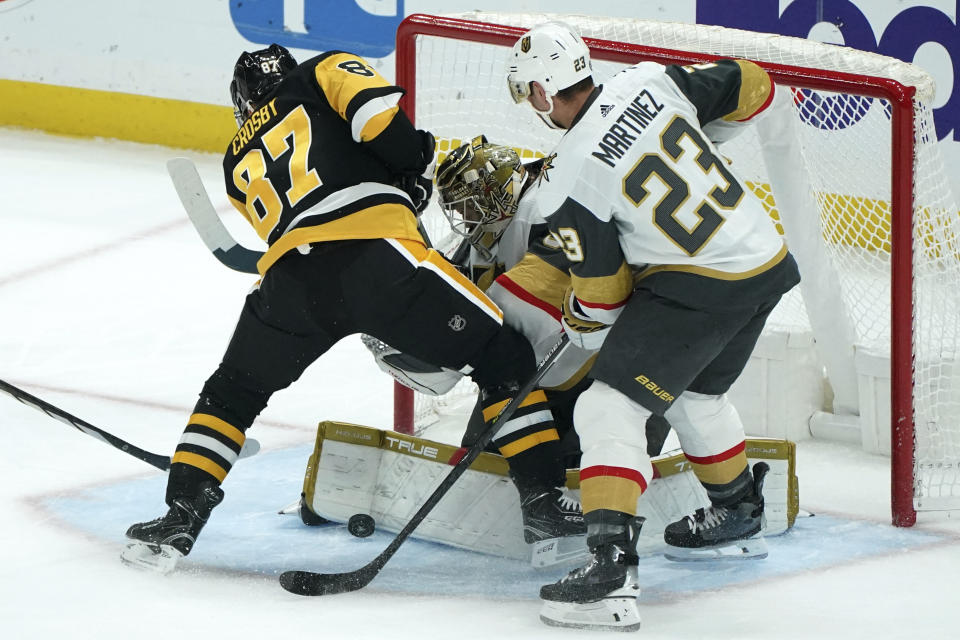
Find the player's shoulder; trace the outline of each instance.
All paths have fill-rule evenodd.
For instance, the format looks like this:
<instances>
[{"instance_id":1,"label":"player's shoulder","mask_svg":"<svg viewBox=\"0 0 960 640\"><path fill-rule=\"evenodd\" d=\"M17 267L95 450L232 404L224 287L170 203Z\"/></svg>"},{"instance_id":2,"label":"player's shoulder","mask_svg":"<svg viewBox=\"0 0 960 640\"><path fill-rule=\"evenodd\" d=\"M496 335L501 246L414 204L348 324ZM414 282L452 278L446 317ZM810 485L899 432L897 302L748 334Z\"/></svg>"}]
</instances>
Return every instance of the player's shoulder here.
<instances>
[{"instance_id":1,"label":"player's shoulder","mask_svg":"<svg viewBox=\"0 0 960 640\"><path fill-rule=\"evenodd\" d=\"M644 61L624 68L612 76L603 86L610 88L612 92L628 91L640 84L654 84L667 81L666 66L652 61Z\"/></svg>"},{"instance_id":2,"label":"player's shoulder","mask_svg":"<svg viewBox=\"0 0 960 640\"><path fill-rule=\"evenodd\" d=\"M663 74L667 67L663 64L651 61L642 61L626 67L622 69L612 77L612 80L617 80L621 78L654 77Z\"/></svg>"},{"instance_id":3,"label":"player's shoulder","mask_svg":"<svg viewBox=\"0 0 960 640\"><path fill-rule=\"evenodd\" d=\"M331 70L348 65L352 62L367 65L366 61L362 56L343 50L329 50L305 60L298 67L309 73L315 72L318 68Z\"/></svg>"},{"instance_id":4,"label":"player's shoulder","mask_svg":"<svg viewBox=\"0 0 960 640\"><path fill-rule=\"evenodd\" d=\"M587 165L581 147L560 144L555 152L544 158L542 169L535 185L531 190L531 198L535 203L535 208L527 215L531 220L544 221L561 208L568 199L593 202L595 187L590 184L592 177L586 170Z\"/></svg>"},{"instance_id":5,"label":"player's shoulder","mask_svg":"<svg viewBox=\"0 0 960 640\"><path fill-rule=\"evenodd\" d=\"M536 224L546 222L539 215L534 203L539 198L539 180L535 176L524 186L514 217L514 222L521 221L531 224ZM542 159L538 159L537 163L539 176L539 167L542 166Z\"/></svg>"},{"instance_id":6,"label":"player's shoulder","mask_svg":"<svg viewBox=\"0 0 960 640\"><path fill-rule=\"evenodd\" d=\"M583 143L569 133L552 153L543 158L541 167L535 182L537 192L541 194L550 192L567 190L581 172L584 164Z\"/></svg>"}]
</instances>

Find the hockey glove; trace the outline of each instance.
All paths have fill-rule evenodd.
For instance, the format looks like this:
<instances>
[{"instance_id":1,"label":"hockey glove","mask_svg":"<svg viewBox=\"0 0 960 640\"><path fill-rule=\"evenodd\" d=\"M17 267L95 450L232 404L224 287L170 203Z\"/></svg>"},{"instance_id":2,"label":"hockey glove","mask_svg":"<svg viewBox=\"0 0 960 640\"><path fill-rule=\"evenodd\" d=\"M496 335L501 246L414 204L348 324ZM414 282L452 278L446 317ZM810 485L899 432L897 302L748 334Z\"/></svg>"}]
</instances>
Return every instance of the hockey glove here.
<instances>
[{"instance_id":1,"label":"hockey glove","mask_svg":"<svg viewBox=\"0 0 960 640\"><path fill-rule=\"evenodd\" d=\"M432 195L436 167L435 140L433 135L426 131L420 131L422 142L421 156L424 168L420 175L408 175L401 178L400 187L411 197L415 210L419 215L426 208Z\"/></svg>"},{"instance_id":2,"label":"hockey glove","mask_svg":"<svg viewBox=\"0 0 960 640\"><path fill-rule=\"evenodd\" d=\"M422 176L408 176L403 181L403 189L407 192L411 199L418 215L422 213L429 203L432 194L433 186L432 179Z\"/></svg>"},{"instance_id":3,"label":"hockey glove","mask_svg":"<svg viewBox=\"0 0 960 640\"><path fill-rule=\"evenodd\" d=\"M571 285L567 290L562 301L562 325L570 340L575 345L586 350L598 350L602 345L610 328L610 325L588 319L581 309Z\"/></svg>"},{"instance_id":4,"label":"hockey glove","mask_svg":"<svg viewBox=\"0 0 960 640\"><path fill-rule=\"evenodd\" d=\"M408 354L404 354L376 338L365 334L361 334L361 339L363 343L373 355L379 368L393 377L400 383L407 387L424 394L432 396L439 396L448 392L463 378L463 374L456 371L428 364Z\"/></svg>"}]
</instances>

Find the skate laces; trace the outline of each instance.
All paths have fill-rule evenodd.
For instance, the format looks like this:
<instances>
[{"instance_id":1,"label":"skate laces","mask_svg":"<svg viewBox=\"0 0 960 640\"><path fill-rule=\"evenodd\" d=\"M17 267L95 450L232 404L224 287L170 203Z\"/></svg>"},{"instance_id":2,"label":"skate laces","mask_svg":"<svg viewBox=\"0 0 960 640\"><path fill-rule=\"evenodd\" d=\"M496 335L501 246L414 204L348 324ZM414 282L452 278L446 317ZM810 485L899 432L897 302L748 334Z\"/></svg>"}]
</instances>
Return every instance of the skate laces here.
<instances>
[{"instance_id":1,"label":"skate laces","mask_svg":"<svg viewBox=\"0 0 960 640\"><path fill-rule=\"evenodd\" d=\"M591 573L600 563L595 555L587 564L571 571L566 576L561 579L560 583L565 583L569 581L582 579Z\"/></svg>"},{"instance_id":2,"label":"skate laces","mask_svg":"<svg viewBox=\"0 0 960 640\"><path fill-rule=\"evenodd\" d=\"M578 512L582 511L582 507L581 502L574 497L566 487L557 487L558 491L560 492L560 496L558 497L557 502L562 509L572 512Z\"/></svg>"},{"instance_id":3,"label":"skate laces","mask_svg":"<svg viewBox=\"0 0 960 640\"><path fill-rule=\"evenodd\" d=\"M711 506L707 509L701 508L697 509L693 517L687 516L688 525L692 533L696 533L719 526L727 517L729 512L727 508Z\"/></svg>"}]
</instances>

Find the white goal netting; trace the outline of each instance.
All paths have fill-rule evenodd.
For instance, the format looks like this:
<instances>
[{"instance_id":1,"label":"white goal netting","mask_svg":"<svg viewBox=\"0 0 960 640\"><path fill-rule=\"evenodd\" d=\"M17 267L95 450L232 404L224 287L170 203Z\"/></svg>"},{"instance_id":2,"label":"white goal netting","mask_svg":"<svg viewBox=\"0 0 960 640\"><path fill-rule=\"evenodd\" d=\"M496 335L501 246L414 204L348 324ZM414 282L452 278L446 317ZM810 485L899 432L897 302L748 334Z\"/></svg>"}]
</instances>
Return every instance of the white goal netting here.
<instances>
[{"instance_id":1,"label":"white goal netting","mask_svg":"<svg viewBox=\"0 0 960 640\"><path fill-rule=\"evenodd\" d=\"M398 82L410 77L416 125L436 134L442 155L482 132L490 141L515 147L526 158L548 153L562 133L545 128L530 109L512 104L505 85L506 56L517 32L477 27L474 22L527 28L547 19L560 18L577 27L583 36L607 42L593 43L595 80L600 83L633 60L690 63L704 60L703 55L744 58L767 64L785 104L778 115L719 148L734 170L765 203L799 262L804 283L783 300L768 322L768 330L811 331L833 391L835 412L858 412L856 357L864 355L892 361L891 420L898 424L893 445L895 510L903 522L912 521L912 509L960 508L960 373L954 365L960 340L960 221L936 143L931 107L934 94L932 78L917 67L891 58L808 40L708 26L613 18L472 12L439 19L416 38L412 61L398 47ZM444 218L436 215L426 223L435 240L447 236ZM913 418L914 434L903 426ZM420 421L430 419L428 405Z\"/></svg>"}]
</instances>

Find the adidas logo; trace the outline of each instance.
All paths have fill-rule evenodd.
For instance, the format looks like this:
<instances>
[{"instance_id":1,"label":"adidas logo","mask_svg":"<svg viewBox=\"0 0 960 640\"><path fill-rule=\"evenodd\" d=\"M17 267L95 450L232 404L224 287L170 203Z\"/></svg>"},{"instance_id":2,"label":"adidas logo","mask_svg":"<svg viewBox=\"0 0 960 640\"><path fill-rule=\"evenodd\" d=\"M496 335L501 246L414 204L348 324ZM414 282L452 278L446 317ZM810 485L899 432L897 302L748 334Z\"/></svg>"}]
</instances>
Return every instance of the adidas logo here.
<instances>
[{"instance_id":1,"label":"adidas logo","mask_svg":"<svg viewBox=\"0 0 960 640\"><path fill-rule=\"evenodd\" d=\"M600 110L601 116L605 118L614 108L614 105L610 105L602 104L600 106Z\"/></svg>"}]
</instances>

